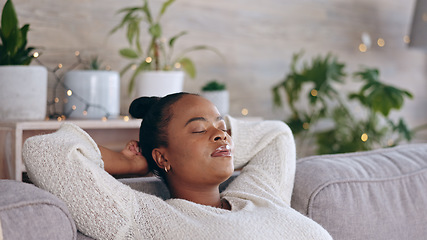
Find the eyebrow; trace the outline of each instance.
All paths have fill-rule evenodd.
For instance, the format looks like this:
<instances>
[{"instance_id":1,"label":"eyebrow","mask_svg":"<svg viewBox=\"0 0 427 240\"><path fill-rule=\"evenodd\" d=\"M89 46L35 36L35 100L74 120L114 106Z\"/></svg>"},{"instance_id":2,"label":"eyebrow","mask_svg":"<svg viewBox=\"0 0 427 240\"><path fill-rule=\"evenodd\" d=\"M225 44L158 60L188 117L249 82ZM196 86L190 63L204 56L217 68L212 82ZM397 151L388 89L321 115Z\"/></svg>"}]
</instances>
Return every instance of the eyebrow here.
<instances>
[{"instance_id":1,"label":"eyebrow","mask_svg":"<svg viewBox=\"0 0 427 240\"><path fill-rule=\"evenodd\" d=\"M195 117L190 119L186 122L185 126L186 126L192 122L197 121L202 121L207 122L207 119L203 117ZM218 116L216 119L216 121L220 121L225 119L221 116Z\"/></svg>"}]
</instances>

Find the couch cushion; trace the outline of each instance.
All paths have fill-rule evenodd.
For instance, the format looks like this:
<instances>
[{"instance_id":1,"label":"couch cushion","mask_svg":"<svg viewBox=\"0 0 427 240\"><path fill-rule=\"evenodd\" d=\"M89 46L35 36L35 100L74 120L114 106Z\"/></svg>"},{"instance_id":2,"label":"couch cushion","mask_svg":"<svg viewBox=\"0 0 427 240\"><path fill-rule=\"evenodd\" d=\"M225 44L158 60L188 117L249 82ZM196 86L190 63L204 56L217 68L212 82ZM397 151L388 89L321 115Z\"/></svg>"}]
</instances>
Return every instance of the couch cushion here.
<instances>
[{"instance_id":1,"label":"couch cushion","mask_svg":"<svg viewBox=\"0 0 427 240\"><path fill-rule=\"evenodd\" d=\"M427 235L427 175L427 144L414 144L385 149L356 153L316 156L301 159L297 162L295 184L291 205L297 210L322 225L331 234L334 239L424 239Z\"/></svg>"},{"instance_id":2,"label":"couch cushion","mask_svg":"<svg viewBox=\"0 0 427 240\"><path fill-rule=\"evenodd\" d=\"M77 234L75 225L64 203L53 195L30 184L9 180L0 180L0 218L2 229L4 239L11 239L18 240L23 239L27 240L34 239L65 239L76 239Z\"/></svg>"}]
</instances>

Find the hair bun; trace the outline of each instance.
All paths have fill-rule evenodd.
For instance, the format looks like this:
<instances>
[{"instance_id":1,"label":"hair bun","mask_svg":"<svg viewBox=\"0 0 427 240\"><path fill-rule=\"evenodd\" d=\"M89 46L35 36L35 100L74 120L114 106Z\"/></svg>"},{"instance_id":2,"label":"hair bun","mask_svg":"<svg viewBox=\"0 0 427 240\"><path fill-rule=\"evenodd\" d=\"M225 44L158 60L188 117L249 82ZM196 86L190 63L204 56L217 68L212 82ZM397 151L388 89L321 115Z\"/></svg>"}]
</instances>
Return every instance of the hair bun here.
<instances>
[{"instance_id":1,"label":"hair bun","mask_svg":"<svg viewBox=\"0 0 427 240\"><path fill-rule=\"evenodd\" d=\"M155 105L161 98L159 97L141 97L132 101L129 108L129 112L132 117L141 119L144 118L154 104Z\"/></svg>"}]
</instances>

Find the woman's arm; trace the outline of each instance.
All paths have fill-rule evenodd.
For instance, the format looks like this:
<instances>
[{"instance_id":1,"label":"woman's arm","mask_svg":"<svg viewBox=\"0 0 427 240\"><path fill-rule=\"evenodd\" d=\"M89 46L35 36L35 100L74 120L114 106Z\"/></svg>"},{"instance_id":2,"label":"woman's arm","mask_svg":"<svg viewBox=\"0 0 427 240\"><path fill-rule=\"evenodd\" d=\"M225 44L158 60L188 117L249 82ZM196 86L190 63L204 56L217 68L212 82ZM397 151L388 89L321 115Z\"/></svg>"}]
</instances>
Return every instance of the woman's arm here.
<instances>
[{"instance_id":1,"label":"woman's arm","mask_svg":"<svg viewBox=\"0 0 427 240\"><path fill-rule=\"evenodd\" d=\"M138 142L134 140L129 141L123 150L119 152L114 151L99 145L98 146L101 153L102 159L104 163L104 170L113 175L130 174L135 174L144 175L148 173L148 165L145 159L139 151Z\"/></svg>"},{"instance_id":2,"label":"woman's arm","mask_svg":"<svg viewBox=\"0 0 427 240\"><path fill-rule=\"evenodd\" d=\"M149 207L141 208L141 203L151 207L154 202L161 202L155 197L147 195L135 191L115 179L103 169L104 163L97 145L90 136L76 125L68 123L62 125L59 130L51 134L35 136L27 139L24 144L23 156L30 179L35 185L52 193L65 202L79 230L85 234L96 239L126 239L136 233L138 229L134 222L136 217L151 218L150 214L145 214L144 210L151 211Z\"/></svg>"},{"instance_id":3,"label":"woman's arm","mask_svg":"<svg viewBox=\"0 0 427 240\"><path fill-rule=\"evenodd\" d=\"M289 204L292 193L294 180L296 160L294 139L291 131L285 123L278 121L269 121L251 122L243 121L228 117L228 127L231 128L232 137L235 144L234 153L234 158L235 168L243 168L241 174L236 183L232 185L240 190L257 194L261 191L266 191L273 195L278 196Z\"/></svg>"}]
</instances>

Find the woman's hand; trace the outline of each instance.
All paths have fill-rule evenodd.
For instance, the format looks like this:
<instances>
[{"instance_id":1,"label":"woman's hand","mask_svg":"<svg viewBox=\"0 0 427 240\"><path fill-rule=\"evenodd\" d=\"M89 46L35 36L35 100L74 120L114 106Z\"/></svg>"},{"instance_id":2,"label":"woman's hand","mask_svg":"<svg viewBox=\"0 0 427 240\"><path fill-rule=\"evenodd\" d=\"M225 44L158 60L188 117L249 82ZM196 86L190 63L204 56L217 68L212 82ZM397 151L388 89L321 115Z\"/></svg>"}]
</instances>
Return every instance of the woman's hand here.
<instances>
[{"instance_id":1,"label":"woman's hand","mask_svg":"<svg viewBox=\"0 0 427 240\"><path fill-rule=\"evenodd\" d=\"M140 151L138 141L134 140L132 140L127 143L125 147L121 152L121 153L125 159L130 162L133 167L132 166L132 171L133 173L142 174L144 175L148 173L148 165L146 159L142 155Z\"/></svg>"},{"instance_id":2,"label":"woman's hand","mask_svg":"<svg viewBox=\"0 0 427 240\"><path fill-rule=\"evenodd\" d=\"M98 146L101 152L102 158L104 162L104 169L109 173L113 175L126 174L133 174L144 175L148 173L148 165L146 160L139 151L138 142L134 140L130 140L126 145L124 149L119 152L113 151L107 148L100 146Z\"/></svg>"}]
</instances>

